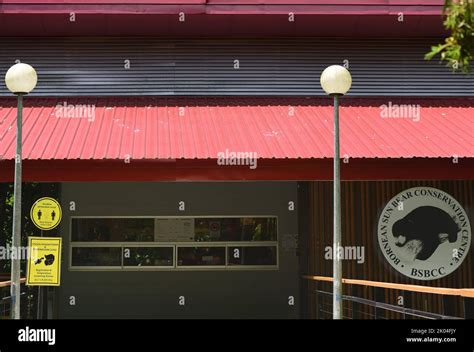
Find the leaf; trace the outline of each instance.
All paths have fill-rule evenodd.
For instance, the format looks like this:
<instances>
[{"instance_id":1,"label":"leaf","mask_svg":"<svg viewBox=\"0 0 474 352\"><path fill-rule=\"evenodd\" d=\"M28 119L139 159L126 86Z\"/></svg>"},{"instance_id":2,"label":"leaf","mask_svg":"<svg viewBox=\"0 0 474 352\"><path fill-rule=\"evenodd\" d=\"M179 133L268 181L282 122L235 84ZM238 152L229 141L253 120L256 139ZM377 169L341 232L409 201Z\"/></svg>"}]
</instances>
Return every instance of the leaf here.
<instances>
[{"instance_id":1,"label":"leaf","mask_svg":"<svg viewBox=\"0 0 474 352\"><path fill-rule=\"evenodd\" d=\"M439 54L441 61L446 61L448 66L454 71L460 70L461 72L468 73L470 70L471 63L473 56L473 31L472 14L474 11L474 3L470 0L460 0L456 1L450 0L446 0L442 15L446 16L444 23L445 28L450 31L450 36L445 39L445 45L441 44L431 47L431 52L425 54L425 60L430 60Z\"/></svg>"}]
</instances>

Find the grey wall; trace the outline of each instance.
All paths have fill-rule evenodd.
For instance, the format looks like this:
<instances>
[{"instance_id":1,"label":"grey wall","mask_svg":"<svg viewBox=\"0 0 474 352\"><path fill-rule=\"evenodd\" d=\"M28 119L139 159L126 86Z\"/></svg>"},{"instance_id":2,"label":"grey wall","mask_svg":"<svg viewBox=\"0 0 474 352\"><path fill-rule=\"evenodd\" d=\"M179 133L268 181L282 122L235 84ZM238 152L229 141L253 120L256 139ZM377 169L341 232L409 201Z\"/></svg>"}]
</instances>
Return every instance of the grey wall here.
<instances>
[{"instance_id":1,"label":"grey wall","mask_svg":"<svg viewBox=\"0 0 474 352\"><path fill-rule=\"evenodd\" d=\"M59 318L283 318L297 318L299 314L299 278L298 259L295 250L287 251L279 246L279 270L239 271L119 271L72 271L68 268L69 258L70 216L138 216L247 215L277 215L278 219L280 240L283 234L298 234L298 211L288 212L288 201L297 200L297 184L292 182L152 183L62 183L63 218L60 231L63 238L62 278L57 297ZM178 212L177 203L182 200L186 202L186 212ZM71 212L65 207L73 200L76 204L76 211ZM184 307L178 305L178 296L186 296L186 303ZM296 297L296 306L288 306L289 295ZM69 306L69 296L75 296L76 306Z\"/></svg>"},{"instance_id":2,"label":"grey wall","mask_svg":"<svg viewBox=\"0 0 474 352\"><path fill-rule=\"evenodd\" d=\"M101 96L156 95L174 96L249 95L286 95L301 96L324 95L319 83L320 75L324 68L332 64L343 64L346 60L353 77L353 85L348 94L354 96L474 96L474 75L453 74L436 60L425 62L424 57L432 45L444 42L443 38L278 38L251 38L239 39L123 37L25 38L0 38L0 63L0 76L3 77L9 67L17 60L31 64L36 68L39 76L38 85L31 96ZM0 96L10 94L4 85L0 85ZM234 60L239 60L240 68L234 70ZM125 60L129 60L130 68L125 70Z\"/></svg>"}]
</instances>

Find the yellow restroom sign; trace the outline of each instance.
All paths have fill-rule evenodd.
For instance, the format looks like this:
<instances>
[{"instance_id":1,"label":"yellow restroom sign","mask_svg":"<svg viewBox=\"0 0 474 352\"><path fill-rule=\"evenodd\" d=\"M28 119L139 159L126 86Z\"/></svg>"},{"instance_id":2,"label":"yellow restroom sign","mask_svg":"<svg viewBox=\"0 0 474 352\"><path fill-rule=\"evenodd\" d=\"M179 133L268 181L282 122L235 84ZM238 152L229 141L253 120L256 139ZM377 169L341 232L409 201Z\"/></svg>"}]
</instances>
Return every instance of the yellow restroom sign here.
<instances>
[{"instance_id":1,"label":"yellow restroom sign","mask_svg":"<svg viewBox=\"0 0 474 352\"><path fill-rule=\"evenodd\" d=\"M61 248L61 238L51 237L29 237L29 256L27 274L27 280L26 284L32 286L60 286L60 280Z\"/></svg>"},{"instance_id":2,"label":"yellow restroom sign","mask_svg":"<svg viewBox=\"0 0 474 352\"><path fill-rule=\"evenodd\" d=\"M42 230L49 230L53 229L58 226L61 220L62 216L62 211L59 203L55 199L47 197L45 197L37 200L33 205L30 212L30 217L35 226Z\"/></svg>"}]
</instances>

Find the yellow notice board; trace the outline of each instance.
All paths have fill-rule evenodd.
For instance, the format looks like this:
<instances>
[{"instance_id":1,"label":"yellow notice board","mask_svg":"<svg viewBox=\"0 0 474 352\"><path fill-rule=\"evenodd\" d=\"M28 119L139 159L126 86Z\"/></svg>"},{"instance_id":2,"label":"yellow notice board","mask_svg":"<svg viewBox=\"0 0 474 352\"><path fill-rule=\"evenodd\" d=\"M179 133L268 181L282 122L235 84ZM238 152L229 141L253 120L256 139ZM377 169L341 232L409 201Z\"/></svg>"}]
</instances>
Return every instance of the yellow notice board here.
<instances>
[{"instance_id":1,"label":"yellow notice board","mask_svg":"<svg viewBox=\"0 0 474 352\"><path fill-rule=\"evenodd\" d=\"M30 217L35 226L42 230L51 230L58 226L61 220L62 216L62 211L59 203L55 199L48 197L44 197L37 200L33 205L30 212Z\"/></svg>"},{"instance_id":2,"label":"yellow notice board","mask_svg":"<svg viewBox=\"0 0 474 352\"><path fill-rule=\"evenodd\" d=\"M60 286L61 244L61 238L51 237L29 237L29 246L30 254L28 262L27 279L26 284L30 286Z\"/></svg>"}]
</instances>

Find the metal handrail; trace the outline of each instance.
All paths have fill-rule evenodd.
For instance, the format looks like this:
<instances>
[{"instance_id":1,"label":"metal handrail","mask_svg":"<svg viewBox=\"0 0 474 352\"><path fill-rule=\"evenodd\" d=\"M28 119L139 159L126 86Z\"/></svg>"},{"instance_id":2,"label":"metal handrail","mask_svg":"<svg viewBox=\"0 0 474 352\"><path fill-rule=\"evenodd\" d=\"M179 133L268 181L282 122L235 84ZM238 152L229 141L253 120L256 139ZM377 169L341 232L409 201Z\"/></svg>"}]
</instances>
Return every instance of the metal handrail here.
<instances>
[{"instance_id":1,"label":"metal handrail","mask_svg":"<svg viewBox=\"0 0 474 352\"><path fill-rule=\"evenodd\" d=\"M355 309L358 305L371 307L375 309L375 314L368 314L371 318L378 319L386 319L385 314L378 314L383 311L402 314L404 319L408 316L417 318L434 319L464 319L460 317L444 314L444 304L443 307L443 314L436 313L407 308L402 305L395 305L365 298L348 295L342 295L342 301L351 302L350 306L343 309L348 311L351 316L344 316L350 319L354 317L354 312L358 315L366 315L366 312ZM372 287L374 290L379 289L390 289L411 292L424 293L459 297L464 303L464 316L465 318L468 310L466 305L468 301L472 302L472 298L474 298L474 289L470 288L454 288L432 287L417 285L403 284L363 280L351 279L342 279L342 282L349 286L354 285L368 287ZM314 281L316 285L314 290L309 291L316 295L316 300L317 318L322 313L331 315L329 302L328 298L332 297L333 292L329 292L318 289L318 282L333 282L333 277L304 275L303 278L309 281ZM321 301L321 296L325 297Z\"/></svg>"},{"instance_id":2,"label":"metal handrail","mask_svg":"<svg viewBox=\"0 0 474 352\"><path fill-rule=\"evenodd\" d=\"M11 311L11 306L12 298L8 288L12 285L12 281L0 281L0 292L4 297L0 297L0 319L8 319L12 317L10 317ZM26 278L21 278L20 281L21 287L20 298L23 302L23 300L28 300L28 296L27 287L23 285L26 283ZM27 305L26 311L22 312L22 316L26 313L25 318L31 318L31 307L25 302Z\"/></svg>"},{"instance_id":3,"label":"metal handrail","mask_svg":"<svg viewBox=\"0 0 474 352\"><path fill-rule=\"evenodd\" d=\"M4 282L0 282L0 288L5 287L11 286L11 281L2 281ZM22 284L26 282L26 278L21 278L20 281L21 285Z\"/></svg>"},{"instance_id":4,"label":"metal handrail","mask_svg":"<svg viewBox=\"0 0 474 352\"><path fill-rule=\"evenodd\" d=\"M462 320L462 318L440 314L422 311L418 310L389 304L363 298L346 295L341 296L345 300L354 302L370 306L403 314L407 314L413 316L422 318L435 319L447 319ZM332 297L332 292L328 292L324 291L316 290L316 293L324 294Z\"/></svg>"},{"instance_id":5,"label":"metal handrail","mask_svg":"<svg viewBox=\"0 0 474 352\"><path fill-rule=\"evenodd\" d=\"M351 279L344 279L343 277L342 282L346 284L375 287L390 289L397 289L405 291L424 293L459 296L464 297L470 298L474 298L474 288L448 288L432 287L417 285L392 283L372 281L365 280ZM314 281L318 281L333 282L333 277L317 276L309 276L307 275L302 277L305 279Z\"/></svg>"}]
</instances>

